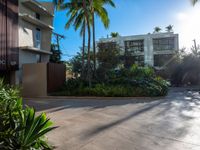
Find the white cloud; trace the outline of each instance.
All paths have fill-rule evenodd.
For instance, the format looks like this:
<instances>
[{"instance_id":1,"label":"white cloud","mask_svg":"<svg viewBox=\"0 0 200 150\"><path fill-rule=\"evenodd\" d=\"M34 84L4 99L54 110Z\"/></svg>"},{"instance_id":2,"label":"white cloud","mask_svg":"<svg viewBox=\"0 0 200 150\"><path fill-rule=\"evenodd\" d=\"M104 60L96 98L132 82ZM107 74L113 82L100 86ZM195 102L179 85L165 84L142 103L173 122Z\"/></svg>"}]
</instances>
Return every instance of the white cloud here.
<instances>
[{"instance_id":1,"label":"white cloud","mask_svg":"<svg viewBox=\"0 0 200 150\"><path fill-rule=\"evenodd\" d=\"M185 47L190 48L193 43L192 39L193 41L195 38L200 45L200 6L195 6L197 7L192 7L187 10L181 11L183 12L178 12L175 17L175 21L176 20L174 25L175 27L175 31L179 33L180 44L180 48Z\"/></svg>"}]
</instances>

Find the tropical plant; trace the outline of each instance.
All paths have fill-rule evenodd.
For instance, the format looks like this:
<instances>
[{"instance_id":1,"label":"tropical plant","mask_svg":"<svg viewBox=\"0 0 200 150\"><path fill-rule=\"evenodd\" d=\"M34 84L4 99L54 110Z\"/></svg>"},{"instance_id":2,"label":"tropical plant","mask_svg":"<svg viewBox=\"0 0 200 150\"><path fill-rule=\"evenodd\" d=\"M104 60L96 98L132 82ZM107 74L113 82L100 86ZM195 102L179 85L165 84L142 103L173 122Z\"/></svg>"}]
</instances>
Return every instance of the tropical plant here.
<instances>
[{"instance_id":1,"label":"tropical plant","mask_svg":"<svg viewBox=\"0 0 200 150\"><path fill-rule=\"evenodd\" d=\"M88 72L87 74L89 82L89 86L90 85L91 77L91 70L90 49L91 33L91 29L90 27L92 26L93 45L93 49L94 59L93 58L94 64L94 73L96 70L96 57L95 30L95 13L101 19L105 27L108 28L109 24L109 21L108 14L105 8L104 7L105 4L108 4L114 7L115 7L114 2L113 4L112 0L86 0L80 1L82 0L69 0L71 1L64 3L62 0L59 4L60 4L58 8L61 10L66 9L68 10L67 15L69 18L69 19L66 25L66 28L68 28L72 25L74 26L76 30L80 28L81 28L81 34L83 37L83 48L82 55L84 55L85 51L85 31L87 27L88 35L88 53L87 68ZM84 66L84 56L82 56L82 66ZM58 1L58 0L54 3L58 4Z\"/></svg>"},{"instance_id":2,"label":"tropical plant","mask_svg":"<svg viewBox=\"0 0 200 150\"><path fill-rule=\"evenodd\" d=\"M47 119L45 114L42 114L37 117L35 115L35 110L32 108L26 107L28 108L23 109L22 100L20 97L20 93L18 88L11 87L7 85L4 84L2 80L0 80L0 149L8 150L12 150L17 149L15 150L40 149L51 149L51 146L48 145L44 136L45 134L53 129L52 124L52 122L48 119Z\"/></svg>"},{"instance_id":3,"label":"tropical plant","mask_svg":"<svg viewBox=\"0 0 200 150\"><path fill-rule=\"evenodd\" d=\"M170 25L166 27L166 31L168 32L172 32L173 30L173 25Z\"/></svg>"},{"instance_id":4,"label":"tropical plant","mask_svg":"<svg viewBox=\"0 0 200 150\"><path fill-rule=\"evenodd\" d=\"M84 59L85 49L85 43L86 33L85 35L86 27L86 20L85 13L86 13L84 8L83 7L83 1L77 0L70 0L69 2L65 2L63 1L57 5L58 10L67 10L66 15L68 17L68 21L66 23L65 28L67 29L73 26L76 32L79 28L80 30L80 35L81 35L83 39L82 44L82 70L84 70L85 63ZM83 75L83 71L81 74Z\"/></svg>"},{"instance_id":5,"label":"tropical plant","mask_svg":"<svg viewBox=\"0 0 200 150\"><path fill-rule=\"evenodd\" d=\"M87 75L84 73L87 72L87 67L84 67L84 70L82 70L82 55L79 51L73 58L68 61L70 62L68 62L71 67L72 67L71 69L74 74L75 72L75 77L77 77L83 73L81 77L83 79L85 79L85 76L83 75ZM84 57L84 62L88 61L87 60L87 52L85 52ZM92 62L93 60L93 56L92 58L93 53L94 52L90 52L92 55L90 55ZM92 64L91 64L92 66L94 65Z\"/></svg>"},{"instance_id":6,"label":"tropical plant","mask_svg":"<svg viewBox=\"0 0 200 150\"><path fill-rule=\"evenodd\" d=\"M167 94L168 90L169 83L161 78L156 76L153 69L148 67L140 67L136 65L133 65L130 69L123 68L116 70L110 70L107 74L107 78L96 81L93 81L93 83L92 87L86 87L84 81L79 78L75 79L72 79L68 81L62 91L57 92L59 93L55 93L52 95L65 95L72 96L76 95L83 96L115 96L113 97L122 96L163 96Z\"/></svg>"},{"instance_id":7,"label":"tropical plant","mask_svg":"<svg viewBox=\"0 0 200 150\"><path fill-rule=\"evenodd\" d=\"M184 57L180 64L179 63L173 72L172 71L171 81L172 79L172 84L176 86L189 85L199 85L200 83L200 69L196 69L199 68L200 68L200 59L197 57L191 54L185 56Z\"/></svg>"},{"instance_id":8,"label":"tropical plant","mask_svg":"<svg viewBox=\"0 0 200 150\"><path fill-rule=\"evenodd\" d=\"M10 120L11 126L10 130L14 131L13 132L12 136L5 139L4 138L4 143L3 147L6 149L18 149L23 150L32 148L39 149L43 148L44 149L51 149L51 148L46 142L44 136L44 135L55 128L52 127L52 122L48 119L44 113L36 117L35 114L35 110L32 108L27 108L24 110L19 111L19 117L20 115L19 121L18 119L16 123L16 119L14 117L10 116Z\"/></svg>"},{"instance_id":9,"label":"tropical plant","mask_svg":"<svg viewBox=\"0 0 200 150\"><path fill-rule=\"evenodd\" d=\"M162 29L159 27L155 27L154 29L154 33L159 33Z\"/></svg>"},{"instance_id":10,"label":"tropical plant","mask_svg":"<svg viewBox=\"0 0 200 150\"><path fill-rule=\"evenodd\" d=\"M100 18L105 28L108 28L109 26L110 21L108 15L108 13L104 7L105 4L109 4L110 6L115 7L115 5L113 1L114 0L90 0L91 8L92 20L92 24L93 40L93 46L94 62L94 74L96 74L96 45L95 40L96 42L95 37L95 14Z\"/></svg>"},{"instance_id":11,"label":"tropical plant","mask_svg":"<svg viewBox=\"0 0 200 150\"><path fill-rule=\"evenodd\" d=\"M119 36L119 33L117 32L111 32L110 36L113 38L115 38Z\"/></svg>"},{"instance_id":12,"label":"tropical plant","mask_svg":"<svg viewBox=\"0 0 200 150\"><path fill-rule=\"evenodd\" d=\"M104 80L106 78L108 71L116 68L120 63L120 53L121 49L120 49L119 45L113 42L109 43L98 43L98 50L97 57L98 63L97 76L99 80Z\"/></svg>"},{"instance_id":13,"label":"tropical plant","mask_svg":"<svg viewBox=\"0 0 200 150\"><path fill-rule=\"evenodd\" d=\"M195 44L195 46L192 46L191 51L188 55L188 53L183 53L179 58L179 62L175 67L175 68L172 72L171 78L172 82L172 84L176 86L187 85L199 85L200 83L200 69L197 68L200 68L200 46Z\"/></svg>"},{"instance_id":14,"label":"tropical plant","mask_svg":"<svg viewBox=\"0 0 200 150\"><path fill-rule=\"evenodd\" d=\"M68 2L63 2L56 8L59 8L59 10L67 10L67 15L69 18L69 20L67 22L65 27L68 28L72 25L74 26L75 30L77 30L80 28L81 28L81 32L80 33L83 37L82 57L82 68L84 65L84 61L85 45L85 32L87 28L88 34L88 52L87 69L88 67L87 78L90 86L91 84L91 72L90 57L91 31L90 25L91 23L91 16L90 5L89 0L82 0L84 1L78 0L71 0Z\"/></svg>"}]
</instances>

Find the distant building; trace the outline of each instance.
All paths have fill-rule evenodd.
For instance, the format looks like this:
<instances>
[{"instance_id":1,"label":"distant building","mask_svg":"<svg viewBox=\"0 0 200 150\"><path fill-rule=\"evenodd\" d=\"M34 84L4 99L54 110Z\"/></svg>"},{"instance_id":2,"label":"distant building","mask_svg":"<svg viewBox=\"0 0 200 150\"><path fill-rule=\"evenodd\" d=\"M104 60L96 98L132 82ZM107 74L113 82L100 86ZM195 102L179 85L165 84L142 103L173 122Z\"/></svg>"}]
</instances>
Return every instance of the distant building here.
<instances>
[{"instance_id":1,"label":"distant building","mask_svg":"<svg viewBox=\"0 0 200 150\"><path fill-rule=\"evenodd\" d=\"M169 32L165 33L158 33L142 35L124 36L119 36L115 38L102 38L97 42L105 44L104 46L111 48L114 46L119 45L119 46L122 50L121 55L124 56L125 64L126 65L128 66L132 64L146 65L153 66L158 69L162 69L163 67L164 66L172 60L175 53L179 48L179 39L178 34L174 34L173 32Z\"/></svg>"},{"instance_id":2,"label":"distant building","mask_svg":"<svg viewBox=\"0 0 200 150\"><path fill-rule=\"evenodd\" d=\"M21 84L23 79L22 70L24 64L39 63L44 62L49 62L51 42L52 31L53 29L54 8L53 3L49 2L39 2L35 0L0 0L0 24L1 22L0 29L0 77L3 77L7 79L7 81L13 84Z\"/></svg>"}]
</instances>

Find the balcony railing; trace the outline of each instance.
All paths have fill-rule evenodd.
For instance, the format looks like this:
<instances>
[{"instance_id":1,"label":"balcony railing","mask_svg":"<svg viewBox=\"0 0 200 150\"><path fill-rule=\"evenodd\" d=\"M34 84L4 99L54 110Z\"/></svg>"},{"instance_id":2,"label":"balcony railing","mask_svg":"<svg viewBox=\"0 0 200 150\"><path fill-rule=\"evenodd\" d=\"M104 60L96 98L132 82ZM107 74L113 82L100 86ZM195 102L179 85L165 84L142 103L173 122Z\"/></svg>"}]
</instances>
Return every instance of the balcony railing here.
<instances>
[{"instance_id":1,"label":"balcony railing","mask_svg":"<svg viewBox=\"0 0 200 150\"><path fill-rule=\"evenodd\" d=\"M35 25L42 28L46 29L53 30L53 27L45 23L40 20L39 20L32 16L27 14L19 14L20 17L26 21Z\"/></svg>"}]
</instances>

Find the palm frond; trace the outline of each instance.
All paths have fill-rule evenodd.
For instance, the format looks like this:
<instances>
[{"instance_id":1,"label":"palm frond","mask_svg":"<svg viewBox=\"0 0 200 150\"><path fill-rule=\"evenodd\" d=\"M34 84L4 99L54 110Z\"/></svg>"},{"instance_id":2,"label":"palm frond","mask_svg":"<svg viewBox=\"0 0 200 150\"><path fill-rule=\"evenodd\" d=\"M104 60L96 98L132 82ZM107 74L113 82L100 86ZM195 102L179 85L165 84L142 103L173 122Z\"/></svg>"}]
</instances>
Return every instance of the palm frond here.
<instances>
[{"instance_id":1,"label":"palm frond","mask_svg":"<svg viewBox=\"0 0 200 150\"><path fill-rule=\"evenodd\" d=\"M200 0L191 0L192 4L194 5Z\"/></svg>"}]
</instances>

